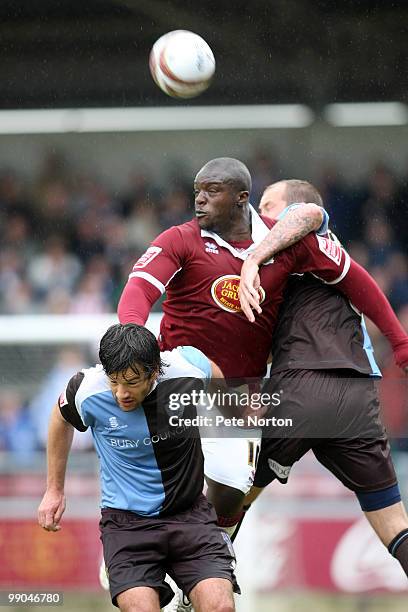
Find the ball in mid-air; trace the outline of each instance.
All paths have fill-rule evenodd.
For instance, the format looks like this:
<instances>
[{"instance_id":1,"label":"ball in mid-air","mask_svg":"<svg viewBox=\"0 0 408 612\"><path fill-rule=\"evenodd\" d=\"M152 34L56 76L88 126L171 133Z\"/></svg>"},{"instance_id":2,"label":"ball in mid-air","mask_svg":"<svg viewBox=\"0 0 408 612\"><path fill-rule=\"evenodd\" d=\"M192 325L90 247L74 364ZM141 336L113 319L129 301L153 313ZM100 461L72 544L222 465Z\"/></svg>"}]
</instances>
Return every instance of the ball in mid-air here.
<instances>
[{"instance_id":1,"label":"ball in mid-air","mask_svg":"<svg viewBox=\"0 0 408 612\"><path fill-rule=\"evenodd\" d=\"M158 86L169 96L183 98L191 98L198 95L208 88L215 69L215 60L211 49L204 39L195 33L185 30L175 30L160 37L154 44L150 54L149 65L152 76Z\"/></svg>"}]
</instances>

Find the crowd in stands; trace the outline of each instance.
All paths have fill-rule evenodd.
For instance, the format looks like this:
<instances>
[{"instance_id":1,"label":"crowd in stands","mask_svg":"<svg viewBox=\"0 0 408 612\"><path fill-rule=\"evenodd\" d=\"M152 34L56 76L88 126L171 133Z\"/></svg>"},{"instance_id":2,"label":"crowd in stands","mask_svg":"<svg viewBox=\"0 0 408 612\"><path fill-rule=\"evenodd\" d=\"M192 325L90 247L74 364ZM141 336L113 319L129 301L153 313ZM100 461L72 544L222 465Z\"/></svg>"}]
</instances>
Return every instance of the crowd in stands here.
<instances>
[{"instance_id":1,"label":"crowd in stands","mask_svg":"<svg viewBox=\"0 0 408 612\"><path fill-rule=\"evenodd\" d=\"M53 153L45 158L42 170L34 181L27 181L17 170L7 169L0 171L0 314L82 314L114 312L121 292L133 263L156 235L172 225L183 223L191 218L193 201L191 179L178 175L168 182L166 188L158 188L148 174L135 171L120 191L112 192L104 181L90 174L73 172L64 157ZM352 184L334 168L325 168L314 182L321 192L331 218L331 227L348 249L352 256L370 271L390 300L402 322L408 330L408 176L399 176L380 161L358 184ZM8 390L0 396L0 449L12 449L12 427L22 427L28 440L33 440L32 430L35 425L28 423L26 406L19 406L18 393ZM252 203L256 205L265 186L286 176L285 168L279 168L274 158L265 152L258 152L246 161L253 177ZM375 330L370 328L375 340L379 360L390 377L399 375L393 368L387 343L381 340ZM30 446L44 446L44 437L37 432L37 438ZM397 426L407 428L408 416Z\"/></svg>"}]
</instances>

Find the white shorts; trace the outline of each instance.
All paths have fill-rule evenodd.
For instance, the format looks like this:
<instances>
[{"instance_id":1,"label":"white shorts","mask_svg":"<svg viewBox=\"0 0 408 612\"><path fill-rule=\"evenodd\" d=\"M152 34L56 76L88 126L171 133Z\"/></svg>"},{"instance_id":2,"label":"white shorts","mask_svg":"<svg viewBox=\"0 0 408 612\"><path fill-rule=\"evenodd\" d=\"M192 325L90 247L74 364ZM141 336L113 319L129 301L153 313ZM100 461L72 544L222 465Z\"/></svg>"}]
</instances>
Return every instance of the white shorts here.
<instances>
[{"instance_id":1,"label":"white shorts","mask_svg":"<svg viewBox=\"0 0 408 612\"><path fill-rule=\"evenodd\" d=\"M257 429L252 429L245 432L245 437L228 438L224 437L210 438L202 437L201 440L204 459L204 468L205 476L216 482L232 487L241 491L246 495L249 491L253 484L257 462L260 450L261 438L261 430Z\"/></svg>"}]
</instances>

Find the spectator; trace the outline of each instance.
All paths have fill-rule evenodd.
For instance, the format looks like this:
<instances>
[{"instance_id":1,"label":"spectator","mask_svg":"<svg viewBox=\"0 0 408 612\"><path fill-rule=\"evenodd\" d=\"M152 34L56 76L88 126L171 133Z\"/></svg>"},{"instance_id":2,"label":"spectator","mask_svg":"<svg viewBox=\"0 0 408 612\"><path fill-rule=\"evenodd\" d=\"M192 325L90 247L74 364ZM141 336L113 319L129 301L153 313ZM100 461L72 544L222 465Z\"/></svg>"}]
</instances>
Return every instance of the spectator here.
<instances>
[{"instance_id":1,"label":"spectator","mask_svg":"<svg viewBox=\"0 0 408 612\"><path fill-rule=\"evenodd\" d=\"M340 176L336 168L332 166L328 166L323 169L319 183L319 190L331 219L331 226L333 230L341 239L344 244L348 244L352 240L361 236L359 229L361 223L358 198L352 196L350 187L347 187L344 181Z\"/></svg>"},{"instance_id":2,"label":"spectator","mask_svg":"<svg viewBox=\"0 0 408 612\"><path fill-rule=\"evenodd\" d=\"M20 463L28 462L32 452L38 448L37 438L33 421L29 412L25 406L19 392L14 389L3 389L0 394L0 449L14 453L16 461Z\"/></svg>"},{"instance_id":3,"label":"spectator","mask_svg":"<svg viewBox=\"0 0 408 612\"><path fill-rule=\"evenodd\" d=\"M28 278L32 285L35 295L38 300L43 300L46 296L48 292L56 288L63 288L69 291L73 288L81 272L81 265L76 255L67 251L65 244L64 237L60 235L52 235L46 242L44 252L39 254L33 258L28 268Z\"/></svg>"},{"instance_id":4,"label":"spectator","mask_svg":"<svg viewBox=\"0 0 408 612\"><path fill-rule=\"evenodd\" d=\"M392 236L392 229L389 223L383 217L368 217L366 221L366 229L364 235L365 242L367 245L369 253L369 266L381 266L385 265L389 257L395 253L398 246Z\"/></svg>"},{"instance_id":5,"label":"spectator","mask_svg":"<svg viewBox=\"0 0 408 612\"><path fill-rule=\"evenodd\" d=\"M88 364L83 354L80 350L72 348L67 348L61 351L53 368L49 371L47 375L40 385L40 391L29 405L29 415L34 426L39 448L45 449L47 440L49 418L52 408L55 404L62 390L66 385L66 381L75 373L88 365ZM79 449L88 449L92 447L92 441L90 435L84 435L77 432L74 435L73 447Z\"/></svg>"},{"instance_id":6,"label":"spectator","mask_svg":"<svg viewBox=\"0 0 408 612\"><path fill-rule=\"evenodd\" d=\"M74 300L71 301L70 312L72 314L99 314L109 312L110 309L108 301L104 293L104 279L98 275L89 273L81 278Z\"/></svg>"},{"instance_id":7,"label":"spectator","mask_svg":"<svg viewBox=\"0 0 408 612\"><path fill-rule=\"evenodd\" d=\"M251 171L252 181L252 188L250 196L250 200L255 206L260 200L260 198L265 188L272 183L277 181L282 178L285 178L283 170L278 168L272 153L264 148L258 148L247 164Z\"/></svg>"},{"instance_id":8,"label":"spectator","mask_svg":"<svg viewBox=\"0 0 408 612\"><path fill-rule=\"evenodd\" d=\"M163 196L160 206L159 213L160 224L163 229L186 222L191 219L193 206L193 197L181 188L177 188L169 191Z\"/></svg>"},{"instance_id":9,"label":"spectator","mask_svg":"<svg viewBox=\"0 0 408 612\"><path fill-rule=\"evenodd\" d=\"M127 223L127 244L133 252L142 253L153 239L160 233L160 226L158 223L156 209L155 205L144 200L134 201Z\"/></svg>"},{"instance_id":10,"label":"spectator","mask_svg":"<svg viewBox=\"0 0 408 612\"><path fill-rule=\"evenodd\" d=\"M408 257L399 251L390 256L385 267L385 271L390 280L390 285L389 298L396 312L406 304L408 304Z\"/></svg>"}]
</instances>

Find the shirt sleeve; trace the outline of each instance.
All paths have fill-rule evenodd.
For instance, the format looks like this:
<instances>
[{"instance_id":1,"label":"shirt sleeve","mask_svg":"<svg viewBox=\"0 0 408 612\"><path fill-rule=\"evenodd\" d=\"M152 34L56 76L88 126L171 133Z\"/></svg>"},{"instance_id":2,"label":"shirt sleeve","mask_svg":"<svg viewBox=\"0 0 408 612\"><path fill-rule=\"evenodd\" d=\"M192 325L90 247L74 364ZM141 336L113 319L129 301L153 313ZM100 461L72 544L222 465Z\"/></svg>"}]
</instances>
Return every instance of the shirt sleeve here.
<instances>
[{"instance_id":1,"label":"shirt sleeve","mask_svg":"<svg viewBox=\"0 0 408 612\"><path fill-rule=\"evenodd\" d=\"M134 277L129 280L123 290L118 305L117 312L120 324L133 323L140 325L145 325L152 307L162 293L153 285L142 278Z\"/></svg>"},{"instance_id":2,"label":"shirt sleeve","mask_svg":"<svg viewBox=\"0 0 408 612\"><path fill-rule=\"evenodd\" d=\"M329 221L330 218L328 212L322 207L320 207L323 215L323 220L321 226L314 232L319 235L323 235L327 233L328 229ZM288 212L288 211L292 209L297 208L303 205L302 203L294 203L287 207L286 207L278 217L278 221L284 218Z\"/></svg>"},{"instance_id":3,"label":"shirt sleeve","mask_svg":"<svg viewBox=\"0 0 408 612\"><path fill-rule=\"evenodd\" d=\"M158 289L161 294L165 292L165 288L175 275L182 269L185 255L185 250L183 237L179 227L174 226L161 234L155 239L147 250L136 262L129 277L129 280L133 278L142 278Z\"/></svg>"},{"instance_id":4,"label":"shirt sleeve","mask_svg":"<svg viewBox=\"0 0 408 612\"><path fill-rule=\"evenodd\" d=\"M353 260L338 242L311 233L286 251L288 255L290 271L295 273L304 272L311 272L327 284L333 285L346 295L356 308L368 316L390 342L393 349L396 362L400 367L406 367L408 360L408 337L386 297L368 272Z\"/></svg>"},{"instance_id":5,"label":"shirt sleeve","mask_svg":"<svg viewBox=\"0 0 408 612\"><path fill-rule=\"evenodd\" d=\"M203 379L206 381L210 381L212 373L211 363L207 356L203 352L196 348L191 346L183 346L178 348L179 353L184 357L184 359L197 368L203 373Z\"/></svg>"},{"instance_id":6,"label":"shirt sleeve","mask_svg":"<svg viewBox=\"0 0 408 612\"><path fill-rule=\"evenodd\" d=\"M86 431L88 427L83 421L81 416L76 407L76 394L81 384L84 377L83 372L78 372L69 381L65 391L58 397L58 404L61 414L66 421L72 425L78 430L82 432Z\"/></svg>"},{"instance_id":7,"label":"shirt sleeve","mask_svg":"<svg viewBox=\"0 0 408 612\"><path fill-rule=\"evenodd\" d=\"M367 271L351 259L350 271L338 285L338 289L346 295L357 309L367 315L389 341L392 347L396 363L399 367L406 368L408 364L408 336L392 308L388 300L380 288Z\"/></svg>"},{"instance_id":8,"label":"shirt sleeve","mask_svg":"<svg viewBox=\"0 0 408 612\"><path fill-rule=\"evenodd\" d=\"M296 273L310 272L325 283L330 285L334 285L340 282L347 274L350 268L350 257L343 247L337 242L327 237L320 236L312 232L306 236L300 241L281 253L287 253L289 257L291 272Z\"/></svg>"},{"instance_id":9,"label":"shirt sleeve","mask_svg":"<svg viewBox=\"0 0 408 612\"><path fill-rule=\"evenodd\" d=\"M117 311L119 320L122 324L131 322L144 325L153 305L165 291L166 287L177 273L182 269L185 257L185 252L183 236L179 228L175 226L164 232L157 237L146 251L135 263L120 298Z\"/></svg>"}]
</instances>

